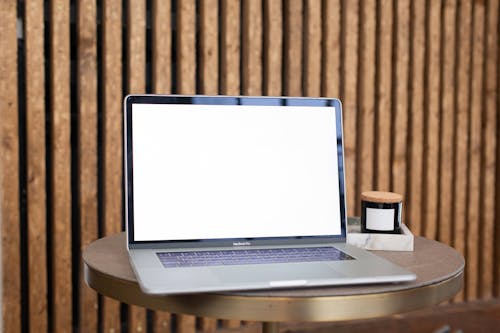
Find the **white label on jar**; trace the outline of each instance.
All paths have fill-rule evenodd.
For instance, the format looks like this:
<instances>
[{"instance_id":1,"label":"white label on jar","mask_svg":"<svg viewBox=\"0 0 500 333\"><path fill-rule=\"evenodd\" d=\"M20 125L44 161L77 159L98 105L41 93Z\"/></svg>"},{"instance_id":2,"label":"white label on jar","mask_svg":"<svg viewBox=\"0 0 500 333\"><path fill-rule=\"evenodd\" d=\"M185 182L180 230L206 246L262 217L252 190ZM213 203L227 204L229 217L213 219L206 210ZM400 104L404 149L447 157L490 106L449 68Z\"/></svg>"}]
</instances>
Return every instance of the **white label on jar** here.
<instances>
[{"instance_id":1,"label":"white label on jar","mask_svg":"<svg viewBox=\"0 0 500 333\"><path fill-rule=\"evenodd\" d=\"M370 208L366 208L366 228L371 230L386 231L390 231L394 230L394 221L395 209L384 209Z\"/></svg>"}]
</instances>

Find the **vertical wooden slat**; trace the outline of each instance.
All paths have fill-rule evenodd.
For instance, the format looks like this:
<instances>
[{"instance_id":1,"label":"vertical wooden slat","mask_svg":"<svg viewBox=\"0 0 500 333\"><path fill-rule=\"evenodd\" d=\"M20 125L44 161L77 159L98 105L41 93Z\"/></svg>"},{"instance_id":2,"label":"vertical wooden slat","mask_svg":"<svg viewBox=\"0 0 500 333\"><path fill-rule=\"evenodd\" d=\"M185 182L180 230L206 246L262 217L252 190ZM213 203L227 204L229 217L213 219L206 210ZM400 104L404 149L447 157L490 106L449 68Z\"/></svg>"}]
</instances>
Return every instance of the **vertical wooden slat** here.
<instances>
[{"instance_id":1,"label":"vertical wooden slat","mask_svg":"<svg viewBox=\"0 0 500 333\"><path fill-rule=\"evenodd\" d=\"M483 117L482 102L483 83L484 47L484 32L485 10L484 3L474 2L473 11L472 56L471 98L469 124L469 176L468 193L469 193L467 221L467 258L468 264L466 270L466 294L468 300L475 300L478 296L478 283L480 279L478 276L478 267L480 251L479 237L480 211L481 152L482 115Z\"/></svg>"},{"instance_id":2,"label":"vertical wooden slat","mask_svg":"<svg viewBox=\"0 0 500 333\"><path fill-rule=\"evenodd\" d=\"M480 274L481 278L480 289L480 296L482 300L490 300L493 295L494 243L495 206L496 204L495 189L496 169L498 165L496 158L497 140L497 115L498 97L497 92L498 76L494 74L498 73L498 30L499 0L491 0L487 2L486 14L485 49L485 81L483 103L484 101L483 136L482 168L481 213L481 231L482 235L481 239Z\"/></svg>"},{"instance_id":3,"label":"vertical wooden slat","mask_svg":"<svg viewBox=\"0 0 500 333\"><path fill-rule=\"evenodd\" d=\"M70 136L71 124L70 60L70 5L68 1L62 0L55 0L51 3L50 24L50 99L51 103L50 120L51 143L50 147L52 160L50 173L51 185L50 201L52 213L52 221L50 221L52 228L52 247L51 252L52 258L58 258L52 262L53 270L52 274L53 298L53 327L55 332L66 332L71 330L72 324L72 242L71 235L72 231L71 200L71 140Z\"/></svg>"},{"instance_id":4,"label":"vertical wooden slat","mask_svg":"<svg viewBox=\"0 0 500 333\"><path fill-rule=\"evenodd\" d=\"M200 6L200 49L199 69L201 85L201 93L208 95L216 95L219 89L218 84L218 56L219 58L218 49L218 0L204 0L199 2Z\"/></svg>"},{"instance_id":5,"label":"vertical wooden slat","mask_svg":"<svg viewBox=\"0 0 500 333\"><path fill-rule=\"evenodd\" d=\"M172 43L171 14L171 0L153 0L152 5L152 92L158 94L170 94L172 85L171 81L172 77L171 51ZM153 315L153 327L155 332L169 333L171 330L171 314L163 311L156 311Z\"/></svg>"},{"instance_id":6,"label":"vertical wooden slat","mask_svg":"<svg viewBox=\"0 0 500 333\"><path fill-rule=\"evenodd\" d=\"M444 60L441 67L442 74L441 91L442 89L441 105L440 156L440 173L439 178L440 184L439 199L439 232L438 237L439 241L451 245L452 213L453 181L454 139L455 117L456 111L454 107L455 67L455 40L456 0L445 0L443 8L443 22L442 55Z\"/></svg>"},{"instance_id":7,"label":"vertical wooden slat","mask_svg":"<svg viewBox=\"0 0 500 333\"><path fill-rule=\"evenodd\" d=\"M26 80L26 121L27 143L27 202L28 230L29 312L30 332L47 331L47 277L46 254L46 235L45 146L45 103L41 102L45 100L44 49L44 18L43 1L30 1L25 3Z\"/></svg>"},{"instance_id":8,"label":"vertical wooden slat","mask_svg":"<svg viewBox=\"0 0 500 333\"><path fill-rule=\"evenodd\" d=\"M303 18L303 5L302 0L286 0L284 3L284 18L285 22L284 43L284 74L284 95L291 96L302 96L302 45L303 38L302 34Z\"/></svg>"},{"instance_id":9,"label":"vertical wooden slat","mask_svg":"<svg viewBox=\"0 0 500 333\"><path fill-rule=\"evenodd\" d=\"M425 1L413 1L411 11L411 56L410 63L411 71L410 75L411 79L410 84L410 124L409 140L410 144L409 177L410 177L409 184L408 199L406 202L408 206L408 221L414 234L418 235L422 234L422 227L424 216L422 213L422 206L424 195L422 186L423 172L423 151L424 141L423 137L424 111L424 75L425 53L425 32L424 28L426 18Z\"/></svg>"},{"instance_id":10,"label":"vertical wooden slat","mask_svg":"<svg viewBox=\"0 0 500 333\"><path fill-rule=\"evenodd\" d=\"M359 214L360 210L360 193L364 191L369 191L374 189L374 137L375 115L375 95L376 41L376 0L363 0L360 4L360 46L359 51L360 61L360 65L359 69L362 74L359 84L360 132L358 136L360 141L359 148L359 158L358 162L359 168L357 177L358 179L358 186L356 198L355 214Z\"/></svg>"},{"instance_id":11,"label":"vertical wooden slat","mask_svg":"<svg viewBox=\"0 0 500 333\"><path fill-rule=\"evenodd\" d=\"M146 48L145 44L146 28L146 5L144 1L138 0L131 0L128 2L127 15L127 46L128 66L127 70L128 76L127 84L128 88L128 93L145 93L145 88ZM129 308L129 332L140 332L145 331L147 326L146 321L146 309L131 305Z\"/></svg>"},{"instance_id":12,"label":"vertical wooden slat","mask_svg":"<svg viewBox=\"0 0 500 333\"><path fill-rule=\"evenodd\" d=\"M103 150L104 165L103 212L104 221L103 230L104 235L110 235L121 231L122 223L122 105L122 20L122 0L108 0L103 3L103 37L102 55L103 81L103 100L102 104L103 114ZM120 328L120 303L110 298L104 297L102 301L102 318L101 323L103 332L118 332Z\"/></svg>"},{"instance_id":13,"label":"vertical wooden slat","mask_svg":"<svg viewBox=\"0 0 500 333\"><path fill-rule=\"evenodd\" d=\"M390 187L391 165L390 161L391 145L391 129L392 117L391 113L392 102L391 98L392 86L392 53L393 13L393 5L392 1L380 1L378 4L378 34L377 39L378 43L377 66L377 85L376 124L376 140L375 185L377 190L389 191Z\"/></svg>"},{"instance_id":14,"label":"vertical wooden slat","mask_svg":"<svg viewBox=\"0 0 500 333\"><path fill-rule=\"evenodd\" d=\"M440 86L440 74L441 58L440 54L441 40L441 0L437 1L429 1L428 5L427 32L426 64L425 109L425 134L424 149L425 153L424 166L424 186L425 200L423 200L425 233L426 238L435 239L437 235L438 204L439 200L438 188L439 180L438 170L439 166L439 120L440 102L439 98Z\"/></svg>"},{"instance_id":15,"label":"vertical wooden slat","mask_svg":"<svg viewBox=\"0 0 500 333\"><path fill-rule=\"evenodd\" d=\"M266 27L266 31L264 31L264 47L263 51L264 55L264 63L263 94L270 96L278 96L282 94L282 67L283 45L283 37L282 33L283 23L282 1L264 0L264 27Z\"/></svg>"},{"instance_id":16,"label":"vertical wooden slat","mask_svg":"<svg viewBox=\"0 0 500 333\"><path fill-rule=\"evenodd\" d=\"M0 1L0 28L1 34L0 45L0 145L2 153L0 155L0 219L2 235L10 235L6 237L1 237L0 242L2 260L1 279L2 323L0 327L5 332L21 332L20 254L20 239L19 228L20 224L19 201L19 157L18 126L17 57L17 38L16 25L17 13L15 1Z\"/></svg>"},{"instance_id":17,"label":"vertical wooden slat","mask_svg":"<svg viewBox=\"0 0 500 333\"><path fill-rule=\"evenodd\" d=\"M97 238L98 215L97 210L97 130L97 70L96 47L96 2L87 0L78 3L78 104L78 114L79 126L78 130L79 172L79 192L81 244L82 249ZM83 331L97 331L97 295L81 278L80 295L80 321Z\"/></svg>"},{"instance_id":18,"label":"vertical wooden slat","mask_svg":"<svg viewBox=\"0 0 500 333\"><path fill-rule=\"evenodd\" d=\"M467 216L467 182L468 166L467 162L469 132L468 132L470 100L470 86L471 32L471 18L472 6L470 1L460 1L458 8L458 33L461 38L457 38L457 70L455 90L456 92L456 104L455 108L456 116L456 126L454 166L455 177L453 211L453 245L464 257L466 252L465 247ZM456 297L457 301L464 301L464 290L462 289Z\"/></svg>"},{"instance_id":19,"label":"vertical wooden slat","mask_svg":"<svg viewBox=\"0 0 500 333\"><path fill-rule=\"evenodd\" d=\"M304 41L304 74L303 83L305 96L321 96L321 60L322 54L321 49L322 33L321 29L322 25L321 20L321 2L316 0L306 0L305 10L304 31L305 36Z\"/></svg>"},{"instance_id":20,"label":"vertical wooden slat","mask_svg":"<svg viewBox=\"0 0 500 333\"><path fill-rule=\"evenodd\" d=\"M395 1L395 17L394 28L397 33L395 36L395 54L393 60L395 62L392 85L394 88L394 103L393 107L394 111L393 136L390 138L393 143L392 170L392 190L397 193L403 194L404 198L407 198L406 188L407 180L407 163L409 154L408 149L408 136L409 98L409 68L410 46L410 0Z\"/></svg>"},{"instance_id":21,"label":"vertical wooden slat","mask_svg":"<svg viewBox=\"0 0 500 333\"><path fill-rule=\"evenodd\" d=\"M171 80L172 76L171 55L172 32L171 25L171 4L170 0L153 0L152 7L152 87L153 93L160 94L167 94L171 92Z\"/></svg>"},{"instance_id":22,"label":"vertical wooden slat","mask_svg":"<svg viewBox=\"0 0 500 333\"><path fill-rule=\"evenodd\" d=\"M181 94L196 94L196 28L195 21L196 9L194 0L186 0L184 1L178 1L176 10L177 18L177 43L176 47L177 55L177 92ZM196 326L196 317L191 315L177 314L177 332L182 333L195 332Z\"/></svg>"},{"instance_id":23,"label":"vertical wooden slat","mask_svg":"<svg viewBox=\"0 0 500 333\"><path fill-rule=\"evenodd\" d=\"M343 78L343 103L344 133L346 185L346 190L347 212L349 216L354 215L356 204L356 171L357 135L357 116L358 112L357 97L358 61L358 38L359 16L359 0L350 1L343 1L343 11L344 21L342 46L344 49L344 60L342 76Z\"/></svg>"},{"instance_id":24,"label":"vertical wooden slat","mask_svg":"<svg viewBox=\"0 0 500 333\"><path fill-rule=\"evenodd\" d=\"M323 32L322 69L322 95L329 97L340 97L340 53L341 47L340 42L341 38L340 34L341 28L341 22L340 18L341 14L341 9L340 0L323 0L323 17L322 21L323 25Z\"/></svg>"},{"instance_id":25,"label":"vertical wooden slat","mask_svg":"<svg viewBox=\"0 0 500 333\"><path fill-rule=\"evenodd\" d=\"M243 64L242 83L243 95L262 95L262 19L262 7L260 2L249 0L243 0L243 17L242 40L242 58Z\"/></svg>"},{"instance_id":26,"label":"vertical wooden slat","mask_svg":"<svg viewBox=\"0 0 500 333\"><path fill-rule=\"evenodd\" d=\"M220 82L221 94L232 95L240 95L240 49L240 12L241 10L239 1L225 0L221 0L221 25L220 29L221 39L221 48L220 52L221 62L221 66L220 70L221 74Z\"/></svg>"},{"instance_id":27,"label":"vertical wooden slat","mask_svg":"<svg viewBox=\"0 0 500 333\"><path fill-rule=\"evenodd\" d=\"M177 55L177 92L181 94L194 94L196 91L196 35L196 24L195 26L196 9L194 0L177 1L177 43L176 47Z\"/></svg>"}]
</instances>

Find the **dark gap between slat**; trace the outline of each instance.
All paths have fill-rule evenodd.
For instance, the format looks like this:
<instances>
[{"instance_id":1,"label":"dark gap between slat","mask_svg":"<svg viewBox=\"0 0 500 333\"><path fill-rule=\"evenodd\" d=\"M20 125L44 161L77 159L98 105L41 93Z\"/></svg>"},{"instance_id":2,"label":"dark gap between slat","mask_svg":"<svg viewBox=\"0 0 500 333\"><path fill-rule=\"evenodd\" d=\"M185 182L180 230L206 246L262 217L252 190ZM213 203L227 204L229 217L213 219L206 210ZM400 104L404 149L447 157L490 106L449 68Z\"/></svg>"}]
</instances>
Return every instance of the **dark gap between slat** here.
<instances>
[{"instance_id":1,"label":"dark gap between slat","mask_svg":"<svg viewBox=\"0 0 500 333\"><path fill-rule=\"evenodd\" d=\"M358 106L358 110L356 120L358 131L357 137L358 141L358 150L355 157L355 165L359 166L370 163L367 161L363 162L362 158L363 146L365 134L363 130L366 119L363 115L363 109L361 100L365 97L365 90L363 86L364 81L362 77L364 73L361 72L362 65L364 64L364 59L363 54L364 50L363 43L365 35L365 32L363 28L363 20L364 16L363 13L364 1L360 0L359 6L358 23L358 33L357 40L358 38L357 46L358 44L357 73L358 78L356 85L357 94L356 99L356 105ZM355 188L355 215L359 216L360 215L358 202L360 202L360 192L363 190L359 180L362 178L363 168L358 166L355 171L357 180Z\"/></svg>"},{"instance_id":2,"label":"dark gap between slat","mask_svg":"<svg viewBox=\"0 0 500 333\"><path fill-rule=\"evenodd\" d=\"M411 2L409 12L409 60L408 66L409 80L408 87L409 91L408 98L408 131L406 144L410 149L410 150L407 156L406 175L407 175L406 180L407 197L406 202L408 207L404 213L406 217L404 220L408 224L408 228L412 229L411 210L409 209L413 200L413 194L417 192L412 189L411 175L412 155L413 146L415 144L412 139L413 135L413 126L412 115L414 111L413 108L413 95L414 83L413 79L414 73L414 56L415 48L413 43L414 37L414 25L412 21L415 15L414 12L414 2Z\"/></svg>"},{"instance_id":3,"label":"dark gap between slat","mask_svg":"<svg viewBox=\"0 0 500 333\"><path fill-rule=\"evenodd\" d=\"M398 25L399 21L398 12L398 0L392 0L392 21L393 23L391 31L391 59L392 57L391 66L391 115L390 132L394 139L395 138L396 130L395 126L397 109L398 96L397 92L398 82L397 74L398 44ZM395 160L395 144L398 143L391 139L391 144L389 156L390 160L390 168L389 189L394 190L395 180L393 176L393 172ZM400 194L405 195L405 192ZM356 201L360 203L360 200Z\"/></svg>"},{"instance_id":4,"label":"dark gap between slat","mask_svg":"<svg viewBox=\"0 0 500 333\"><path fill-rule=\"evenodd\" d=\"M204 85L207 78L202 74L203 68L200 68L199 64L204 56L202 46L203 44L201 40L203 36L202 32L201 5L200 0L196 0L195 3L195 66L197 67L195 70L195 90L196 94L206 94ZM206 58L205 60L204 66L206 66Z\"/></svg>"},{"instance_id":5,"label":"dark gap between slat","mask_svg":"<svg viewBox=\"0 0 500 333\"><path fill-rule=\"evenodd\" d=\"M376 148L380 146L379 134L380 136L378 124L380 120L380 104L378 100L378 90L380 78L380 52L381 30L380 26L381 10L381 6L379 2L377 2L375 8L376 15L375 24L375 73L374 77L375 87L375 94L374 117L374 122L373 161L373 186L376 191L379 185L379 178L378 180L379 168L378 166L379 150Z\"/></svg>"},{"instance_id":6,"label":"dark gap between slat","mask_svg":"<svg viewBox=\"0 0 500 333\"><path fill-rule=\"evenodd\" d=\"M103 4L97 0L96 7L96 53L97 59L97 198L98 202L97 207L97 228L98 238L103 237L105 225L104 212L105 171L104 170L105 155L104 146L104 129L105 123L103 118L104 114L105 101L104 96L104 65L103 42L104 38L103 21L104 17L103 12ZM103 296L98 293L97 298L98 309L97 312L97 326L99 331L101 331L104 323L103 302Z\"/></svg>"},{"instance_id":7,"label":"dark gap between slat","mask_svg":"<svg viewBox=\"0 0 500 333\"><path fill-rule=\"evenodd\" d=\"M29 319L29 284L28 237L27 196L27 168L26 109L26 46L25 33L26 29L25 20L24 1L20 0L17 3L17 17L22 23L23 36L18 39L17 49L18 51L18 61L17 65L18 73L18 118L19 162L19 196L20 222L20 262L21 292L21 331L25 333L29 332L30 326Z\"/></svg>"},{"instance_id":8,"label":"dark gap between slat","mask_svg":"<svg viewBox=\"0 0 500 333\"><path fill-rule=\"evenodd\" d=\"M217 19L218 27L218 42L217 40L218 46L217 44L218 52L218 90L217 90L219 95L224 94L222 90L222 77L223 73L222 66L222 59L224 50L222 49L223 39L224 38L223 33L226 30L222 28L223 26L223 19L222 17L224 14L222 10L222 0L218 0L218 15Z\"/></svg>"},{"instance_id":9,"label":"dark gap between slat","mask_svg":"<svg viewBox=\"0 0 500 333\"><path fill-rule=\"evenodd\" d=\"M301 74L301 88L300 95L302 96L309 95L309 92L307 88L307 79L308 75L307 74L309 69L307 65L308 57L309 57L307 47L308 49L308 43L307 45L309 30L309 25L308 27L309 19L309 7L306 0L302 0L302 27L301 31L302 35L301 55L302 59Z\"/></svg>"},{"instance_id":10,"label":"dark gap between slat","mask_svg":"<svg viewBox=\"0 0 500 333\"><path fill-rule=\"evenodd\" d=\"M239 76L240 86L240 95L246 95L245 93L246 83L245 85L244 63L244 59L246 50L244 38L247 29L245 24L244 17L245 8L244 3L242 0L240 3L240 60Z\"/></svg>"},{"instance_id":11,"label":"dark gap between slat","mask_svg":"<svg viewBox=\"0 0 500 333\"><path fill-rule=\"evenodd\" d=\"M327 35L328 37L327 28L327 14L326 10L327 6L325 2L329 0L322 0L321 3L321 42L320 46L322 55L321 59L320 72L320 96L325 97L335 97L333 96L327 96L326 90L327 70L327 66L328 56L327 55L329 51L327 47Z\"/></svg>"},{"instance_id":12,"label":"dark gap between slat","mask_svg":"<svg viewBox=\"0 0 500 333\"><path fill-rule=\"evenodd\" d=\"M153 8L152 4L152 0L146 0L146 20L145 43L145 49L146 47L145 54L146 58L145 79L145 93L152 93L153 87L153 75L152 52L152 33L153 35L152 28L153 24L152 19L152 12Z\"/></svg>"},{"instance_id":13,"label":"dark gap between slat","mask_svg":"<svg viewBox=\"0 0 500 333\"><path fill-rule=\"evenodd\" d=\"M172 27L171 32L172 30L171 59L171 65L172 71L171 69L172 81L171 91L174 95L178 93L177 74L178 69L177 66L177 29L177 20L178 22L177 13L177 0L172 0L171 6L172 10L172 16L171 21Z\"/></svg>"},{"instance_id":14,"label":"dark gap between slat","mask_svg":"<svg viewBox=\"0 0 500 333\"><path fill-rule=\"evenodd\" d=\"M79 174L79 158L78 135L78 104L77 106L78 90L77 80L78 78L78 46L77 23L78 11L77 0L71 0L70 5L70 56L71 60L70 71L70 84L71 88L70 95L70 105L71 109L70 120L71 126L70 131L71 153L71 201L72 247L72 286L73 308L73 333L79 332L80 322L80 300L79 296L80 284L80 249L81 245L80 216L80 212L79 201L80 201L78 176Z\"/></svg>"},{"instance_id":15,"label":"dark gap between slat","mask_svg":"<svg viewBox=\"0 0 500 333\"><path fill-rule=\"evenodd\" d=\"M281 66L282 70L281 83L281 95L285 96L289 94L289 87L287 81L288 76L289 78L289 73L287 72L287 68L289 60L286 51L289 46L289 36L287 28L289 20L288 11L287 0L282 0L282 11L283 15L282 26L282 34L283 38L282 43L282 59Z\"/></svg>"},{"instance_id":16,"label":"dark gap between slat","mask_svg":"<svg viewBox=\"0 0 500 333\"><path fill-rule=\"evenodd\" d=\"M438 95L439 107L439 135L438 142L439 140L438 149L438 179L441 179L441 175L443 171L441 167L442 165L442 158L441 154L442 150L443 136L442 137L443 129L444 125L442 121L444 111L442 107L443 88L444 68L442 65L443 53L443 48L447 46L444 44L448 43L443 38L445 31L444 23L445 19L445 14L444 5L445 4L441 3L440 22L440 38L439 57L440 61L439 80L439 91ZM441 197L439 194L437 198L436 225L436 235L438 240L442 239L442 228L441 223L445 222L447 221L441 221L440 216L440 211L443 209L442 204ZM441 183L439 180L437 184L438 189L438 193L441 193ZM447 170L443 172L450 172Z\"/></svg>"},{"instance_id":17,"label":"dark gap between slat","mask_svg":"<svg viewBox=\"0 0 500 333\"><path fill-rule=\"evenodd\" d=\"M262 48L261 57L261 80L260 84L261 90L261 94L264 95L269 96L269 91L267 85L268 85L266 73L266 65L268 65L266 59L266 45L266 35L270 35L269 28L269 24L266 25L266 11L269 15L266 4L266 0L261 0L262 29L261 42L261 50Z\"/></svg>"}]
</instances>

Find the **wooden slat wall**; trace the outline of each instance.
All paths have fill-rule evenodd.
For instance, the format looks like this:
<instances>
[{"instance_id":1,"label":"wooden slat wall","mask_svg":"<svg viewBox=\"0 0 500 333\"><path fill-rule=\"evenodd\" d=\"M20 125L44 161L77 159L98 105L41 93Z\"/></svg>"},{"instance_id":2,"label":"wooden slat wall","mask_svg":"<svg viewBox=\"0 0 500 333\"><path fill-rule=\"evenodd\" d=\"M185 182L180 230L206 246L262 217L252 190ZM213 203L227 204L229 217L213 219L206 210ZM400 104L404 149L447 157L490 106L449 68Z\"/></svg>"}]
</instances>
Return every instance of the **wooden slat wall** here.
<instances>
[{"instance_id":1,"label":"wooden slat wall","mask_svg":"<svg viewBox=\"0 0 500 333\"><path fill-rule=\"evenodd\" d=\"M18 112L19 105L17 64L18 60L17 50L18 46L16 26L17 13L16 2L1 1L0 6L0 14L2 18L0 22L0 157L0 205L1 247L0 252L2 256L1 281L2 322L0 328L7 332L21 332L21 314L22 310L21 279L20 227L21 223L19 198L20 192L19 183L20 167L19 158L19 135Z\"/></svg>"},{"instance_id":2,"label":"wooden slat wall","mask_svg":"<svg viewBox=\"0 0 500 333\"><path fill-rule=\"evenodd\" d=\"M102 111L102 124L100 128L103 132L103 148L102 159L104 183L102 189L102 215L104 219L102 229L103 236L114 234L122 230L122 162L123 158L121 149L115 149L122 146L122 107L121 98L123 93L122 80L121 76L123 67L122 62L122 0L110 0L105 2L101 10L103 18L102 25L102 42L103 40L101 59L103 69L101 86L102 92L102 99L101 103ZM101 328L103 332L120 332L120 303L112 299L103 297L101 301Z\"/></svg>"},{"instance_id":3,"label":"wooden slat wall","mask_svg":"<svg viewBox=\"0 0 500 333\"><path fill-rule=\"evenodd\" d=\"M98 95L97 88L97 27L95 19L97 10L95 1L86 0L78 2L76 31L77 45L77 89L76 93L77 103L77 128L71 130L77 130L78 146L71 149L77 149L78 155L78 192L80 244L82 249L98 237L98 159L97 126L98 122L97 113L98 108L97 99ZM96 310L98 305L97 294L80 279L79 294L79 308L80 312L79 323L83 331L98 331L98 318Z\"/></svg>"},{"instance_id":4,"label":"wooden slat wall","mask_svg":"<svg viewBox=\"0 0 500 333\"><path fill-rule=\"evenodd\" d=\"M50 219L52 248L48 252L54 259L57 255L57 260L52 261L52 300L53 311L52 326L54 331L69 331L73 323L72 316L73 306L72 297L74 288L79 289L72 284L73 267L72 262L72 207L72 200L71 177L71 129L70 48L70 11L69 3L64 0L53 1L50 10L50 42L49 59L45 59L50 65L50 113L50 144L47 149L50 153L47 157L51 166L48 171L50 182L50 189L48 199L48 211L51 212Z\"/></svg>"},{"instance_id":5,"label":"wooden slat wall","mask_svg":"<svg viewBox=\"0 0 500 333\"><path fill-rule=\"evenodd\" d=\"M467 257L465 288L454 301L484 300L500 297L500 226L494 219L500 212L500 151L498 128L500 104L499 0L397 0L283 0L196 0L171 1L149 0L63 1L59 0L15 1L0 1L0 207L2 270L2 328L7 332L45 331L120 332L195 332L239 327L246 323L149 311L99 296L83 283L80 259L82 249L96 238L117 232L123 228L122 158L122 97L128 93L326 96L343 98L348 215L358 215L360 192L371 189L398 191L405 196L404 219L415 233L450 244Z\"/></svg>"},{"instance_id":6,"label":"wooden slat wall","mask_svg":"<svg viewBox=\"0 0 500 333\"><path fill-rule=\"evenodd\" d=\"M44 41L43 31L44 27L44 17L39 14L43 9L43 1L29 1L25 5L25 36L26 54L25 58L26 78L26 149L30 152L27 156L27 206L28 248L29 300L30 332L47 331L47 316L45 310L47 306L47 281L46 248L47 244L46 233L46 206L45 139L45 104L40 102L45 100Z\"/></svg>"}]
</instances>

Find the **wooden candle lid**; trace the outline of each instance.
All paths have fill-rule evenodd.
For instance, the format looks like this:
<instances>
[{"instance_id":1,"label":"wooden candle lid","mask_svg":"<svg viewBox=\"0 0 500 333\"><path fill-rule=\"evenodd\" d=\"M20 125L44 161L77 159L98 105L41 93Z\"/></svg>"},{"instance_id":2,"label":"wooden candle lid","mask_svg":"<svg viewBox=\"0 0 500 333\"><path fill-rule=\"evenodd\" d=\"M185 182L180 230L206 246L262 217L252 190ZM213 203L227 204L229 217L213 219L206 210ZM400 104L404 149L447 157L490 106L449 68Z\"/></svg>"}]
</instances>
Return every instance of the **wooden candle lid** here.
<instances>
[{"instance_id":1,"label":"wooden candle lid","mask_svg":"<svg viewBox=\"0 0 500 333\"><path fill-rule=\"evenodd\" d=\"M366 201L380 203L397 203L402 202L403 198L404 197L400 194L391 192L373 191L366 191L368 192L363 192L361 195L361 200Z\"/></svg>"}]
</instances>

